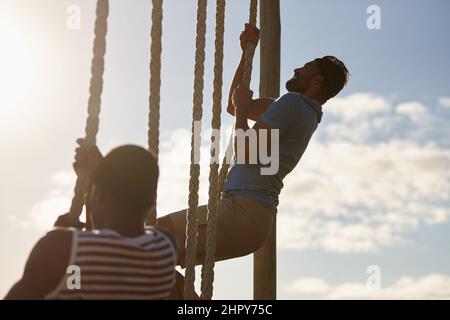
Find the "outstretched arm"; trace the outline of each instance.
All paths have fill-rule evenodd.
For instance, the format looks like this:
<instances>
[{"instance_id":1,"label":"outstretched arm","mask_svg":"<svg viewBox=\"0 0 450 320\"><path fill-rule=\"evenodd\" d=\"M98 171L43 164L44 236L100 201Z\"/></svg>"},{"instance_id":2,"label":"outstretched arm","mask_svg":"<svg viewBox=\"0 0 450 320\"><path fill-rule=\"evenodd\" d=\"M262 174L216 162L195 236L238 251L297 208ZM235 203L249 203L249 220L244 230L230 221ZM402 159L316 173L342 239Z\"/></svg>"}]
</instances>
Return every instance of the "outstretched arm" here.
<instances>
[{"instance_id":1,"label":"outstretched arm","mask_svg":"<svg viewBox=\"0 0 450 320\"><path fill-rule=\"evenodd\" d=\"M242 82L244 71L244 50L248 43L252 43L256 46L258 42L259 38L259 30L255 27L249 24L245 24L245 29L242 33L240 37L240 42L242 50L242 55L238 67L236 71L229 91L227 111L234 116L235 114L235 107L232 100L233 93L238 86ZM270 105L275 99L266 97L267 98L251 99L250 105L248 109L247 118L251 120L258 121L260 117L267 109Z\"/></svg>"}]
</instances>

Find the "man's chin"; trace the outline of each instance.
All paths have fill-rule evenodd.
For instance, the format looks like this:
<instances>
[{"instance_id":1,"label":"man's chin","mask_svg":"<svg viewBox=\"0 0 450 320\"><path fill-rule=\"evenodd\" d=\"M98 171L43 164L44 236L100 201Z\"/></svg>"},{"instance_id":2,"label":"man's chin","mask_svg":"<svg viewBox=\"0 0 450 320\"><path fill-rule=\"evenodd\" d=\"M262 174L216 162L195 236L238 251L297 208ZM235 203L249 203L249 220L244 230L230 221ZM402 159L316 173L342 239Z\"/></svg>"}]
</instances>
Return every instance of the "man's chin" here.
<instances>
[{"instance_id":1,"label":"man's chin","mask_svg":"<svg viewBox=\"0 0 450 320\"><path fill-rule=\"evenodd\" d=\"M293 91L293 87L291 83L292 80L290 80L286 82L285 87L288 92L292 92Z\"/></svg>"},{"instance_id":2,"label":"man's chin","mask_svg":"<svg viewBox=\"0 0 450 320\"><path fill-rule=\"evenodd\" d=\"M295 86L291 81L290 79L288 82L287 80L285 87L288 92L298 92L297 88Z\"/></svg>"}]
</instances>

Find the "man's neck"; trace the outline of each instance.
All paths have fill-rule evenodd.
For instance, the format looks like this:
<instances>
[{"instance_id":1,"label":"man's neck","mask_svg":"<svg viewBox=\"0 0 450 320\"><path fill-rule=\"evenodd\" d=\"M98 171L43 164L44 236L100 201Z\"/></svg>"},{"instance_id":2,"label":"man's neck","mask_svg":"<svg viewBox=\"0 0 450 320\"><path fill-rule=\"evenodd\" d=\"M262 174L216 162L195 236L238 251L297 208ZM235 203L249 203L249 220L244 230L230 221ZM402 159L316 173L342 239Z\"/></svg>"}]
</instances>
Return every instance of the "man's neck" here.
<instances>
[{"instance_id":1,"label":"man's neck","mask_svg":"<svg viewBox=\"0 0 450 320\"><path fill-rule=\"evenodd\" d=\"M301 93L305 96L318 102L322 105L327 101L322 97L322 95L318 93L318 92L314 90L315 91L308 91Z\"/></svg>"},{"instance_id":2,"label":"man's neck","mask_svg":"<svg viewBox=\"0 0 450 320\"><path fill-rule=\"evenodd\" d=\"M113 219L104 224L104 228L110 229L115 231L119 233L121 235L125 237L136 237L141 235L145 233L144 226L144 222L135 221L137 222L135 222L128 220L123 219L119 220Z\"/></svg>"},{"instance_id":3,"label":"man's neck","mask_svg":"<svg viewBox=\"0 0 450 320\"><path fill-rule=\"evenodd\" d=\"M315 95L311 95L305 94L306 98L307 96L308 98L316 101L322 105L326 102L322 97Z\"/></svg>"}]
</instances>

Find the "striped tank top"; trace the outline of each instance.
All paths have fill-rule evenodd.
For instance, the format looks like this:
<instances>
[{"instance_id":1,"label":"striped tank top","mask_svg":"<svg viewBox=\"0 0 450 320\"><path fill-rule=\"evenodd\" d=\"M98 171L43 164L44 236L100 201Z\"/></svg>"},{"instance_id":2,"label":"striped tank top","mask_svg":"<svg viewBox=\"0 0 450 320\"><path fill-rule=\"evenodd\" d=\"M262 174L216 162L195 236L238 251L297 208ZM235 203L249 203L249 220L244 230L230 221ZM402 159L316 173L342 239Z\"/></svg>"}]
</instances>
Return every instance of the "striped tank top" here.
<instances>
[{"instance_id":1,"label":"striped tank top","mask_svg":"<svg viewBox=\"0 0 450 320\"><path fill-rule=\"evenodd\" d=\"M175 269L177 257L177 253L173 243L166 235L157 229L152 228L147 230L145 234L135 238L127 238L112 230L108 229L95 230L91 231L73 230L71 254L67 272L63 277L59 285L44 298L49 299L167 299L175 282ZM78 280L74 277L78 271Z\"/></svg>"}]
</instances>

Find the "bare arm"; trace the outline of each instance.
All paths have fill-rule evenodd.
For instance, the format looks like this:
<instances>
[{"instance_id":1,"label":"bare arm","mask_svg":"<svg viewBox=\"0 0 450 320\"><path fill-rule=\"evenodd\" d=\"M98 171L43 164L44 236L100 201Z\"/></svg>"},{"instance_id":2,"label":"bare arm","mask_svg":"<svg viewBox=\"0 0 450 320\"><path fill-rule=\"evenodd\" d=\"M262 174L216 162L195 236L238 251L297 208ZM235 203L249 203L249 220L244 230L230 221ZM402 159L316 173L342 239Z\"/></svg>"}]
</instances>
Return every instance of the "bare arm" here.
<instances>
[{"instance_id":1,"label":"bare arm","mask_svg":"<svg viewBox=\"0 0 450 320\"><path fill-rule=\"evenodd\" d=\"M228 102L227 111L232 115L236 114L235 113L235 108L232 100L233 94L235 90L242 81L244 70L244 54L243 52L238 66L235 72L230 88L228 98Z\"/></svg>"},{"instance_id":2,"label":"bare arm","mask_svg":"<svg viewBox=\"0 0 450 320\"><path fill-rule=\"evenodd\" d=\"M252 99L249 106L247 114L247 118L254 121L258 121L261 116L275 99L268 97L264 97L266 98ZM228 100L227 112L234 116L235 114L235 107L232 100L233 93L238 86L242 82L244 71L244 52L243 52L238 66L236 71L229 91ZM245 29L240 38L241 43L241 47L243 51L249 41L256 45L259 39L259 30L256 28L246 24Z\"/></svg>"},{"instance_id":3,"label":"bare arm","mask_svg":"<svg viewBox=\"0 0 450 320\"><path fill-rule=\"evenodd\" d=\"M22 278L11 288L5 298L11 300L34 299L44 299L46 295L52 291L58 285L65 273L69 259L72 235L71 232L64 230L56 230L50 232L38 241L31 253L26 264Z\"/></svg>"},{"instance_id":4,"label":"bare arm","mask_svg":"<svg viewBox=\"0 0 450 320\"><path fill-rule=\"evenodd\" d=\"M260 120L261 116L275 100L274 98L269 98L265 97L267 98L252 99L247 115L247 119L251 120L256 121L256 122ZM233 115L235 114L233 113L229 112Z\"/></svg>"},{"instance_id":5,"label":"bare arm","mask_svg":"<svg viewBox=\"0 0 450 320\"><path fill-rule=\"evenodd\" d=\"M256 134L256 140L252 140L247 137L243 140L237 136L249 131L248 120L248 113L251 107L251 98L252 92L247 88L239 85L233 94L233 103L236 107L236 113L234 127L234 135L233 139L234 145L234 152L238 159L245 159L246 164L250 164L250 143L256 143L256 159L259 163L260 130L264 130L266 133L266 150L271 150L271 132L269 127L263 122L259 120L256 122L251 130L254 130ZM244 142L243 148L237 144ZM244 152L244 156L241 155L240 152Z\"/></svg>"}]
</instances>

